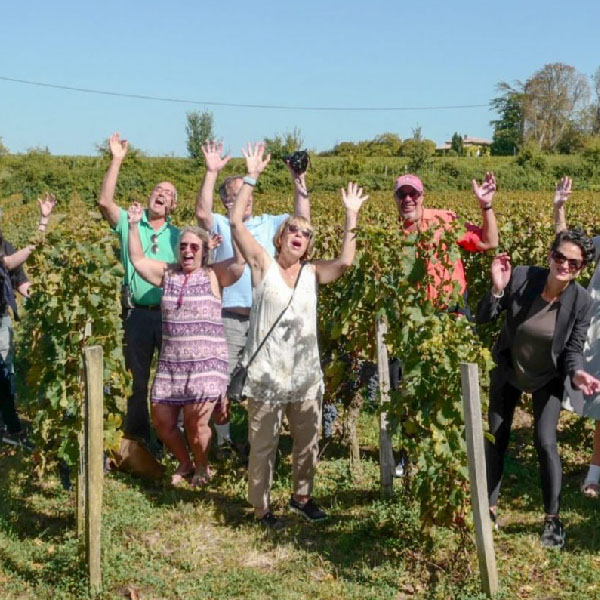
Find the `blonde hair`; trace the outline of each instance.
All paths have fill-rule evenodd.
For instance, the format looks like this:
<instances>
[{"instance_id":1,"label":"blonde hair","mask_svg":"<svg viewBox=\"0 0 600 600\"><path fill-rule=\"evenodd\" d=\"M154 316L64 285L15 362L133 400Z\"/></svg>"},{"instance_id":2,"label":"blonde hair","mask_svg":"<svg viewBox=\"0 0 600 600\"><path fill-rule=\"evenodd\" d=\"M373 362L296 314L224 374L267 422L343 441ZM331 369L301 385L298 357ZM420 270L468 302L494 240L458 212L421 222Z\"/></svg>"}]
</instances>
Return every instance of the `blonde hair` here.
<instances>
[{"instance_id":1,"label":"blonde hair","mask_svg":"<svg viewBox=\"0 0 600 600\"><path fill-rule=\"evenodd\" d=\"M300 260L305 260L310 257L314 246L315 231L309 220L301 216L294 216L292 215L282 222L274 236L273 242L277 256L281 250L281 239L285 230L289 224L296 225L302 229L308 229L311 233L306 250Z\"/></svg>"}]
</instances>

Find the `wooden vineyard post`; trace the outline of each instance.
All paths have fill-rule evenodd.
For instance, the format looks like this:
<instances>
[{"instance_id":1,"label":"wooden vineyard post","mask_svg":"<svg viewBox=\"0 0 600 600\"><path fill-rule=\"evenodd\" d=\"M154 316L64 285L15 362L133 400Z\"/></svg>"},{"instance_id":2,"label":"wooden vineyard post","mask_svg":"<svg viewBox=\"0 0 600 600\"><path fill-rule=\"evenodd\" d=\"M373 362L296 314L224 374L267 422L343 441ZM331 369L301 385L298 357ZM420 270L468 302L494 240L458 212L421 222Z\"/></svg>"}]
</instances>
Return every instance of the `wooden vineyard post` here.
<instances>
[{"instance_id":1,"label":"wooden vineyard post","mask_svg":"<svg viewBox=\"0 0 600 600\"><path fill-rule=\"evenodd\" d=\"M80 411L81 419L81 427L78 433L78 446L79 450L78 457L76 487L76 521L77 535L80 540L83 540L85 535L85 514L86 492L86 476L85 478L86 466L85 435L86 411L86 396L84 392ZM83 333L85 339L91 336L91 321L87 321ZM80 377L80 381L85 381L85 367L82 366Z\"/></svg>"},{"instance_id":2,"label":"wooden vineyard post","mask_svg":"<svg viewBox=\"0 0 600 600\"><path fill-rule=\"evenodd\" d=\"M85 537L86 559L89 581L90 591L93 596L101 591L101 524L103 480L103 351L101 346L91 346L84 349L85 380L86 384L85 402L86 406L85 430Z\"/></svg>"},{"instance_id":3,"label":"wooden vineyard post","mask_svg":"<svg viewBox=\"0 0 600 600\"><path fill-rule=\"evenodd\" d=\"M469 474L478 559L481 579L483 590L490 599L496 595L498 588L498 578L489 512L486 475L481 407L479 392L479 382L477 365L470 363L461 363L461 382L464 412Z\"/></svg>"},{"instance_id":4,"label":"wooden vineyard post","mask_svg":"<svg viewBox=\"0 0 600 600\"><path fill-rule=\"evenodd\" d=\"M390 387L389 366L387 350L384 339L387 332L387 324L383 318L376 319L376 331L377 353L378 372L380 395L380 401L382 405L382 410L380 415L379 432L379 448L380 478L383 494L389 497L393 492L393 480L395 465L391 436L387 414L384 410L385 403L390 402L389 393Z\"/></svg>"}]
</instances>

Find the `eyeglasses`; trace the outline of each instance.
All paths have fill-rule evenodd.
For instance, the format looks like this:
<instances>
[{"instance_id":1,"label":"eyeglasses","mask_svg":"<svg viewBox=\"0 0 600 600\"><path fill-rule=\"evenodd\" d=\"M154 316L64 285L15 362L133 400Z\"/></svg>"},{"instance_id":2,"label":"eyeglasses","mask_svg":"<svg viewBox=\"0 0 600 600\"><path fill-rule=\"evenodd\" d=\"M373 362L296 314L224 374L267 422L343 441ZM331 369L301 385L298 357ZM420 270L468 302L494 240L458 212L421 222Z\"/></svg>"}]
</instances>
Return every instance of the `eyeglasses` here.
<instances>
[{"instance_id":1,"label":"eyeglasses","mask_svg":"<svg viewBox=\"0 0 600 600\"><path fill-rule=\"evenodd\" d=\"M157 234L152 234L150 238L152 244L151 249L152 253L156 254L158 250L158 246L157 242L158 236Z\"/></svg>"},{"instance_id":2,"label":"eyeglasses","mask_svg":"<svg viewBox=\"0 0 600 600\"><path fill-rule=\"evenodd\" d=\"M189 247L190 251L195 254L199 252L200 248L200 244L196 243L181 242L180 245L180 252L184 252Z\"/></svg>"},{"instance_id":3,"label":"eyeglasses","mask_svg":"<svg viewBox=\"0 0 600 600\"><path fill-rule=\"evenodd\" d=\"M159 185L154 188L155 192L160 193L169 197L173 200L175 198L176 192L170 189L164 188L163 187Z\"/></svg>"},{"instance_id":4,"label":"eyeglasses","mask_svg":"<svg viewBox=\"0 0 600 600\"><path fill-rule=\"evenodd\" d=\"M581 269L584 265L584 261L579 259L568 258L558 250L554 250L551 252L551 256L554 261L559 264L563 264L567 261L570 271L577 271Z\"/></svg>"},{"instance_id":5,"label":"eyeglasses","mask_svg":"<svg viewBox=\"0 0 600 600\"><path fill-rule=\"evenodd\" d=\"M396 197L400 200L404 200L409 195L411 199L416 200L421 194L422 193L415 189L411 189L410 191L403 191L399 189L395 192Z\"/></svg>"},{"instance_id":6,"label":"eyeglasses","mask_svg":"<svg viewBox=\"0 0 600 600\"><path fill-rule=\"evenodd\" d=\"M287 227L288 231L293 234L299 233L306 239L310 239L314 233L310 230L306 229L299 229L301 228L297 225L293 224L288 224Z\"/></svg>"}]
</instances>

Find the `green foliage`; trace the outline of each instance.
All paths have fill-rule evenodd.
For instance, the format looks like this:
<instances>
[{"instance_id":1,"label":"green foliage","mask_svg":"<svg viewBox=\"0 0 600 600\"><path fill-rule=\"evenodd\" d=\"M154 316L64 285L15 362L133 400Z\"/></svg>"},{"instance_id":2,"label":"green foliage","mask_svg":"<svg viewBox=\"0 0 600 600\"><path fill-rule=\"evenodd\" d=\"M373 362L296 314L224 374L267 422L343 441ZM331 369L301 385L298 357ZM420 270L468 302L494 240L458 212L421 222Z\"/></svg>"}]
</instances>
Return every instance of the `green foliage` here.
<instances>
[{"instance_id":1,"label":"green foliage","mask_svg":"<svg viewBox=\"0 0 600 600\"><path fill-rule=\"evenodd\" d=\"M9 152L8 148L5 146L2 140L2 138L0 135L0 157L8 154Z\"/></svg>"},{"instance_id":2,"label":"green foliage","mask_svg":"<svg viewBox=\"0 0 600 600\"><path fill-rule=\"evenodd\" d=\"M277 134L272 138L265 138L266 153L271 154L272 159L281 160L287 155L301 149L304 143L302 136L301 131L297 126L292 131L288 131L281 135Z\"/></svg>"},{"instance_id":3,"label":"green foliage","mask_svg":"<svg viewBox=\"0 0 600 600\"><path fill-rule=\"evenodd\" d=\"M187 141L186 143L189 157L197 162L201 162L203 158L202 146L206 141L214 139L214 117L212 113L208 111L198 112L200 111L191 111L186 113L186 133Z\"/></svg>"},{"instance_id":4,"label":"green foliage","mask_svg":"<svg viewBox=\"0 0 600 600\"><path fill-rule=\"evenodd\" d=\"M98 344L104 349L104 439L106 448L115 448L120 441L121 410L129 388L129 377L125 370L122 349L119 289L123 272L115 254L115 239L98 215L91 218L82 202L74 202L70 207L69 218L62 221L36 250L29 265L30 274L38 282L28 303L25 317L21 325L23 330L18 352L18 362L24 374L29 406L34 410L33 426L35 446L40 450L40 467L43 472L49 462L59 459L71 465L75 464L78 453L77 434L81 426L80 412L85 390L81 372L83 347ZM91 336L86 336L86 325L91 326Z\"/></svg>"},{"instance_id":5,"label":"green foliage","mask_svg":"<svg viewBox=\"0 0 600 600\"><path fill-rule=\"evenodd\" d=\"M499 118L490 122L494 129L491 151L493 155L514 155L523 143L523 95L504 83L500 83L497 90L503 92L501 95L491 100L490 105L492 109L499 113Z\"/></svg>"},{"instance_id":6,"label":"green foliage","mask_svg":"<svg viewBox=\"0 0 600 600\"><path fill-rule=\"evenodd\" d=\"M600 172L600 135L596 135L590 137L585 143L583 151L583 157L587 165L592 176L598 175Z\"/></svg>"},{"instance_id":7,"label":"green foliage","mask_svg":"<svg viewBox=\"0 0 600 600\"><path fill-rule=\"evenodd\" d=\"M463 141L463 137L457 132L455 132L452 137L451 142L451 148L455 153L456 156L463 156L464 152Z\"/></svg>"},{"instance_id":8,"label":"green foliage","mask_svg":"<svg viewBox=\"0 0 600 600\"><path fill-rule=\"evenodd\" d=\"M529 168L539 171L544 171L547 166L546 158L537 145L533 142L527 142L520 150L516 158L516 163L522 167Z\"/></svg>"},{"instance_id":9,"label":"green foliage","mask_svg":"<svg viewBox=\"0 0 600 600\"><path fill-rule=\"evenodd\" d=\"M392 394L391 413L400 429L401 444L418 473L407 481L408 493L419 501L422 525L442 524L449 526L466 527L467 504L469 500L459 367L460 362L476 362L484 373L491 367L489 350L483 348L467 320L447 311L445 307L461 304L457 287L448 281L436 284L426 266L433 261L448 274L460 254L456 242L462 227L449 227L438 239L433 231L404 235L395 227L366 226L358 231L359 249L355 266L342 280L321 291L321 327L330 334L326 346L333 359L326 371L329 386L336 388L341 379L349 376L346 355L356 360L372 359L376 354L374 328L376 318L384 318L388 324L386 342L390 356L400 356L404 367L401 389ZM331 250L332 234L325 234L324 250ZM435 301L431 299L429 286L434 286L441 293Z\"/></svg>"}]
</instances>

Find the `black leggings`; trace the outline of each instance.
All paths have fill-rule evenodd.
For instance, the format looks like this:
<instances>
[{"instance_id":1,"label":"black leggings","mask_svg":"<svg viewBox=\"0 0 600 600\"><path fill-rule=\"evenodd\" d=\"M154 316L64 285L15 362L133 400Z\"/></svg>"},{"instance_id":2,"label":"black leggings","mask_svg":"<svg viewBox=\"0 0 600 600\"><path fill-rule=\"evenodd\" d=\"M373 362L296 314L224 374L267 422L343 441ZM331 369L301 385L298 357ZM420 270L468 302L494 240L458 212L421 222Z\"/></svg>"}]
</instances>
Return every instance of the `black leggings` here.
<instances>
[{"instance_id":1,"label":"black leggings","mask_svg":"<svg viewBox=\"0 0 600 600\"><path fill-rule=\"evenodd\" d=\"M562 478L561 463L557 447L556 435L563 394L563 382L557 378L533 393L534 441L539 463L545 514L555 515L560 512L560 497ZM494 444L486 439L487 482L490 506L495 506L498 500L504 464L504 457L508 444L514 411L522 392L504 380L503 376L499 382L498 372L496 368L491 374L489 416L489 431L495 438Z\"/></svg>"}]
</instances>

